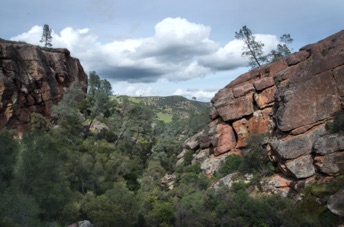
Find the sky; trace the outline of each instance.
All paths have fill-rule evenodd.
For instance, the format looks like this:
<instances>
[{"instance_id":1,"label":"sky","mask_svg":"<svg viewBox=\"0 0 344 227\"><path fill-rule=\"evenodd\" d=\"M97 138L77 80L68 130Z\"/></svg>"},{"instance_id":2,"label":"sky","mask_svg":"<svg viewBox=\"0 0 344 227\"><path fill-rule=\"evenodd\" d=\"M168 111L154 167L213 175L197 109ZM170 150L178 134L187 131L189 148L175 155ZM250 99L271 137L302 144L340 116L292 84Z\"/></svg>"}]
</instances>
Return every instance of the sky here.
<instances>
[{"instance_id":1,"label":"sky","mask_svg":"<svg viewBox=\"0 0 344 227\"><path fill-rule=\"evenodd\" d=\"M266 54L279 43L279 37L288 33L294 40L290 47L295 51L308 44L314 43L343 29L344 23L344 0L291 0L287 1L267 0L242 0L238 1L226 0L71 0L48 1L44 0L1 0L0 15L0 38L42 45L40 41L44 24L48 24L52 31L52 46L58 48L68 48L72 56L79 59L86 73L96 71L100 78L110 81L115 95L143 96L158 96L181 95L190 99L194 97L200 101L209 101L217 91L248 70L248 59L241 56L243 43L235 39L235 35L245 24L254 33L256 40L264 43L264 50Z\"/></svg>"}]
</instances>

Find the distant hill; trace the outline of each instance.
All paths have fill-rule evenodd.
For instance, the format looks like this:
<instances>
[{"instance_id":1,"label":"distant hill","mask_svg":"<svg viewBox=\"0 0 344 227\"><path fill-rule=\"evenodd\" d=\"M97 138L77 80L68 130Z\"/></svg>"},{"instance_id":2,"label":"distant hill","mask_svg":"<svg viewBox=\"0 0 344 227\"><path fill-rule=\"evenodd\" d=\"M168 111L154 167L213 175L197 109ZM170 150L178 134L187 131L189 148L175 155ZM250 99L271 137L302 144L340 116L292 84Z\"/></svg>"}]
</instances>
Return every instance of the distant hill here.
<instances>
[{"instance_id":1,"label":"distant hill","mask_svg":"<svg viewBox=\"0 0 344 227\"><path fill-rule=\"evenodd\" d=\"M184 97L180 96L168 96L164 97L156 96L140 97L118 96L112 96L112 99L116 100L120 105L124 102L128 102L132 105L144 105L150 107L153 112L156 113L158 119L163 121L166 123L171 122L173 117L174 116L178 118L184 118L188 117L192 113L200 114L209 113L209 106L210 106L208 102L202 102L194 100L190 100Z\"/></svg>"}]
</instances>

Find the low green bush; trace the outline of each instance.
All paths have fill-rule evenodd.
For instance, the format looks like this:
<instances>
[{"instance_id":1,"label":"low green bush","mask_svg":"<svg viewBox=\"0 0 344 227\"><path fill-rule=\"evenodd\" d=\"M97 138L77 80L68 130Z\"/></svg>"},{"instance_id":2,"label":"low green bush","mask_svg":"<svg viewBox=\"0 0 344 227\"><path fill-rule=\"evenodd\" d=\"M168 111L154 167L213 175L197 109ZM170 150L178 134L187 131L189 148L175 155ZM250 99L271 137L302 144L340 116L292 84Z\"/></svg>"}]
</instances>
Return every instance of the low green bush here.
<instances>
[{"instance_id":1,"label":"low green bush","mask_svg":"<svg viewBox=\"0 0 344 227\"><path fill-rule=\"evenodd\" d=\"M327 122L325 126L326 130L330 132L331 133L337 133L344 132L344 110L338 111L335 115L333 122L329 121Z\"/></svg>"}]
</instances>

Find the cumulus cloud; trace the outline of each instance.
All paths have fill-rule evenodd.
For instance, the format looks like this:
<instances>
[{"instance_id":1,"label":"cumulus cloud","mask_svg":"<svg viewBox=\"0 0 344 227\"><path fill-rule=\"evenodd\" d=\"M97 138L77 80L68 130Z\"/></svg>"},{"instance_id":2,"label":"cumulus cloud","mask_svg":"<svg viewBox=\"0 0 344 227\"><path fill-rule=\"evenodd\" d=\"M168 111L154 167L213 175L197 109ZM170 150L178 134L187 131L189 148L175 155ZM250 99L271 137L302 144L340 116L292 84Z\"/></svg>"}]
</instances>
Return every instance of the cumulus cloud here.
<instances>
[{"instance_id":1,"label":"cumulus cloud","mask_svg":"<svg viewBox=\"0 0 344 227\"><path fill-rule=\"evenodd\" d=\"M202 66L212 69L213 71L217 71L232 70L241 67L247 66L248 62L247 58L242 57L242 52L244 44L242 40L233 40L228 42L224 47L220 48L214 53L207 56L202 56L199 61ZM255 34L256 41L260 41L264 44L263 51L265 54L269 53L273 48L274 50L279 42L276 36L272 35L262 34Z\"/></svg>"},{"instance_id":2,"label":"cumulus cloud","mask_svg":"<svg viewBox=\"0 0 344 227\"><path fill-rule=\"evenodd\" d=\"M110 82L111 84L112 82L113 86L114 95L119 95L136 96L134 97L143 96L151 96L156 95L154 90L152 86L147 86L147 84L143 83L138 83L120 82L113 82L111 79Z\"/></svg>"},{"instance_id":3,"label":"cumulus cloud","mask_svg":"<svg viewBox=\"0 0 344 227\"><path fill-rule=\"evenodd\" d=\"M189 99L192 99L192 97L196 97L198 101L208 101L214 96L217 91L218 90L208 90L190 89L178 89L172 94L174 95L178 95L186 97Z\"/></svg>"},{"instance_id":4,"label":"cumulus cloud","mask_svg":"<svg viewBox=\"0 0 344 227\"><path fill-rule=\"evenodd\" d=\"M238 40L229 41L226 45L222 47L217 43L209 38L211 32L211 28L207 26L190 22L183 18L166 18L155 25L155 33L149 37L130 39L115 40L109 43L102 44L98 41L98 37L88 28L77 29L70 27L64 28L60 33L52 32L53 39L52 41L53 47L62 47L67 48L71 51L72 55L78 57L84 67L86 72L94 70L104 78L110 79L113 81L126 81L132 83L151 83L163 78L169 81L185 81L206 76L219 71L231 70L247 65L247 60L241 56L243 43ZM12 38L14 40L20 40L39 45L43 27L39 26L33 26L29 31ZM270 35L260 35L256 35L257 40L265 43L265 51L268 51L278 43L277 37Z\"/></svg>"}]
</instances>

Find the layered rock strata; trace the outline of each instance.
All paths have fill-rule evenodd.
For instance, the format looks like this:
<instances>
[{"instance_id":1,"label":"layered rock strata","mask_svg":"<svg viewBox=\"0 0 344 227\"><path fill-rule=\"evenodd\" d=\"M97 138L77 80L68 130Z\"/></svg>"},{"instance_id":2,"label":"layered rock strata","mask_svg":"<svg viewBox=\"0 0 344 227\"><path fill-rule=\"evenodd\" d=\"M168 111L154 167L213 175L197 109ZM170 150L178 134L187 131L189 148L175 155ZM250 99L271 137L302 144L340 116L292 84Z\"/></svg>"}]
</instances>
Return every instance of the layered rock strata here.
<instances>
[{"instance_id":1,"label":"layered rock strata","mask_svg":"<svg viewBox=\"0 0 344 227\"><path fill-rule=\"evenodd\" d=\"M71 57L70 52L66 49L47 49L28 44L17 43L0 41L0 128L8 127L13 128L17 128L19 131L28 128L32 112L37 112L49 118L51 114L51 110L52 106L60 101L66 88L68 88L72 82L78 80L82 89L86 94L87 84L87 77L78 59Z\"/></svg>"},{"instance_id":2,"label":"layered rock strata","mask_svg":"<svg viewBox=\"0 0 344 227\"><path fill-rule=\"evenodd\" d=\"M311 182L315 175L335 177L344 173L344 137L340 134L333 134L324 128L326 123L332 121L336 113L344 109L344 30L316 43L305 46L295 53L277 61L252 70L242 75L217 92L211 101L210 122L207 128L186 142L184 148L184 153L188 150L194 152L193 164L199 162L204 173L210 176L216 172L218 167L227 155L234 153L239 153L246 148L252 135L264 133L268 139L265 143L266 152L271 161L275 163L278 179L287 179L288 185L283 186L286 192L290 189L289 185L298 185L301 182ZM178 164L182 163L183 156L180 155ZM187 146L192 142L193 146Z\"/></svg>"}]
</instances>

